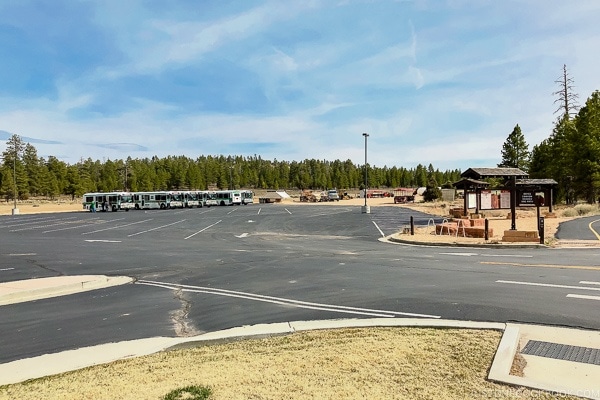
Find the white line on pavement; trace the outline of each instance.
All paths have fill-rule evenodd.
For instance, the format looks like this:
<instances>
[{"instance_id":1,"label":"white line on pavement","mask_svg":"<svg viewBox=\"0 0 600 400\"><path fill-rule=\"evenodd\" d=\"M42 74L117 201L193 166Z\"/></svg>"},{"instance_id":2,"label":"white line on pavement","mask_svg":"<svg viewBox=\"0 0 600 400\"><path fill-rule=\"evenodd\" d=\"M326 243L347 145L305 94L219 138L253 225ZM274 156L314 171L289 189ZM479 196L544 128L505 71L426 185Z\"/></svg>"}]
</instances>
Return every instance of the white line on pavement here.
<instances>
[{"instance_id":1,"label":"white line on pavement","mask_svg":"<svg viewBox=\"0 0 600 400\"><path fill-rule=\"evenodd\" d=\"M469 257L473 256L486 257L492 257L513 258L531 258L534 256L530 255L517 255L489 254L473 253L463 252L443 252L445 253L440 253L438 254L445 255L449 255L462 256Z\"/></svg>"},{"instance_id":2,"label":"white line on pavement","mask_svg":"<svg viewBox=\"0 0 600 400\"><path fill-rule=\"evenodd\" d=\"M87 239L86 242L96 242L113 243L121 243L121 241L119 240L99 240Z\"/></svg>"},{"instance_id":3,"label":"white line on pavement","mask_svg":"<svg viewBox=\"0 0 600 400\"><path fill-rule=\"evenodd\" d=\"M385 235L383 232L376 223L377 222L373 221L372 222L379 231L382 237L386 236Z\"/></svg>"},{"instance_id":4,"label":"white line on pavement","mask_svg":"<svg viewBox=\"0 0 600 400\"><path fill-rule=\"evenodd\" d=\"M9 256L34 256L38 254L36 253L13 253L9 254Z\"/></svg>"},{"instance_id":5,"label":"white line on pavement","mask_svg":"<svg viewBox=\"0 0 600 400\"><path fill-rule=\"evenodd\" d=\"M392 311L352 307L301 301L270 296L260 295L243 292L212 288L153 281L141 280L135 283L175 290L180 289L185 291L218 295L271 303L309 309L314 309L318 310L352 314L385 317L392 318L397 315L416 317L433 318L441 318L440 316Z\"/></svg>"},{"instance_id":6,"label":"white line on pavement","mask_svg":"<svg viewBox=\"0 0 600 400\"><path fill-rule=\"evenodd\" d=\"M600 296L581 295L575 294L569 294L565 297L572 298L576 298L590 300L595 300L600 301Z\"/></svg>"},{"instance_id":7,"label":"white line on pavement","mask_svg":"<svg viewBox=\"0 0 600 400\"><path fill-rule=\"evenodd\" d=\"M166 227L170 226L186 221L186 219L185 219L178 221L168 224L160 226L143 231L128 235L128 237L130 237L142 234L156 230Z\"/></svg>"},{"instance_id":8,"label":"white line on pavement","mask_svg":"<svg viewBox=\"0 0 600 400\"><path fill-rule=\"evenodd\" d=\"M292 212L290 212L286 207L285 210L286 211L287 211L291 216Z\"/></svg>"},{"instance_id":9,"label":"white line on pavement","mask_svg":"<svg viewBox=\"0 0 600 400\"><path fill-rule=\"evenodd\" d=\"M444 253L438 253L441 255L447 255L458 256L462 256L469 257L478 255L478 253L469 253L459 252L455 253L451 252L446 252Z\"/></svg>"},{"instance_id":10,"label":"white line on pavement","mask_svg":"<svg viewBox=\"0 0 600 400\"><path fill-rule=\"evenodd\" d=\"M257 214L258 216L260 213L262 208L259 208Z\"/></svg>"},{"instance_id":11,"label":"white line on pavement","mask_svg":"<svg viewBox=\"0 0 600 400\"><path fill-rule=\"evenodd\" d=\"M86 228L90 226L89 224L85 224L85 225L72 226L64 228L61 228L44 231L41 233L49 233L58 231L69 230L75 229ZM106 220L96 222L99 224L103 224L124 219L125 218L121 218L113 220L110 221ZM91 220L81 220L79 221L73 221L76 222L88 222Z\"/></svg>"},{"instance_id":12,"label":"white line on pavement","mask_svg":"<svg viewBox=\"0 0 600 400\"><path fill-rule=\"evenodd\" d=\"M93 231L89 232L82 233L82 235L86 235L104 231L121 228L121 227L125 227L142 223L147 222L153 220L151 219L146 219L148 220L144 220L127 224L121 225L119 225L103 229Z\"/></svg>"},{"instance_id":13,"label":"white line on pavement","mask_svg":"<svg viewBox=\"0 0 600 400\"><path fill-rule=\"evenodd\" d=\"M199 231L189 236L184 238L184 240L186 240L208 229L216 225L221 222L223 221L221 220L220 220L215 223L206 227Z\"/></svg>"},{"instance_id":14,"label":"white line on pavement","mask_svg":"<svg viewBox=\"0 0 600 400\"><path fill-rule=\"evenodd\" d=\"M582 284L593 285L600 285L600 282L590 281L581 281L578 283Z\"/></svg>"},{"instance_id":15,"label":"white line on pavement","mask_svg":"<svg viewBox=\"0 0 600 400\"><path fill-rule=\"evenodd\" d=\"M519 285L546 287L557 288L574 289L600 291L600 287L596 288L597 287L592 287L576 286L568 285L548 284L531 282L513 281L497 280L496 283L512 284Z\"/></svg>"},{"instance_id":16,"label":"white line on pavement","mask_svg":"<svg viewBox=\"0 0 600 400\"><path fill-rule=\"evenodd\" d=\"M0 271L6 271L13 270L16 268L2 268L4 269L0 269Z\"/></svg>"},{"instance_id":17,"label":"white line on pavement","mask_svg":"<svg viewBox=\"0 0 600 400\"><path fill-rule=\"evenodd\" d=\"M227 213L228 215L238 210L236 209L238 208L236 208L232 210Z\"/></svg>"}]
</instances>

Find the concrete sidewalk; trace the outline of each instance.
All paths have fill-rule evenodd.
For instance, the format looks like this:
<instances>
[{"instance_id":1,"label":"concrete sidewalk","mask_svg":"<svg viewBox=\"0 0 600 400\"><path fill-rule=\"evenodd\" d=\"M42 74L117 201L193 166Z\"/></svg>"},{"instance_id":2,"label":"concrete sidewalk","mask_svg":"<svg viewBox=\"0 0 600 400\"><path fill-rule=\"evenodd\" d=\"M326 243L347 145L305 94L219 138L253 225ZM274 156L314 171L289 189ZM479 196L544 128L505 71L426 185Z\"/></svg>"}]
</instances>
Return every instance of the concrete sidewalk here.
<instances>
[{"instance_id":1,"label":"concrete sidewalk","mask_svg":"<svg viewBox=\"0 0 600 400\"><path fill-rule=\"evenodd\" d=\"M133 282L133 278L120 276L118 277L111 277L103 275L80 275L78 276L63 276L42 278L25 280L8 282L0 282L0 306L5 305L77 293L92 290L114 286Z\"/></svg>"},{"instance_id":2,"label":"concrete sidewalk","mask_svg":"<svg viewBox=\"0 0 600 400\"><path fill-rule=\"evenodd\" d=\"M239 327L188 338L155 337L140 340L106 344L71 350L0 364L0 385L11 384L126 358L142 356L175 347L194 346L200 343L287 334L310 330L356 327L429 327L502 330L503 335L488 375L489 380L538 390L549 391L561 395L567 394L592 399L600 399L600 332L560 327L532 325L432 319L376 318L315 321L300 321ZM0 305L69 294L132 282L131 278L86 275L37 279L4 283L0 283ZM506 390L514 390L507 386Z\"/></svg>"}]
</instances>

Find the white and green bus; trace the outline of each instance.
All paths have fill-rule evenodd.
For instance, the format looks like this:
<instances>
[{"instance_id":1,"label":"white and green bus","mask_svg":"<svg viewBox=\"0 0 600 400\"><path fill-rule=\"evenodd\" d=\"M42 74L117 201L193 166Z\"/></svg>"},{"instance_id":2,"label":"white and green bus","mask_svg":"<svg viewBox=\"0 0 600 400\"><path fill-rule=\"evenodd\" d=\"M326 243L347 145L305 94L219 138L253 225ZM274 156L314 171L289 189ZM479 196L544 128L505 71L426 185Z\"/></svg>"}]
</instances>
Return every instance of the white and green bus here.
<instances>
[{"instance_id":1,"label":"white and green bus","mask_svg":"<svg viewBox=\"0 0 600 400\"><path fill-rule=\"evenodd\" d=\"M166 209L171 208L171 193L164 191L159 191L157 192L137 192L133 193L133 201L136 209Z\"/></svg>"},{"instance_id":2,"label":"white and green bus","mask_svg":"<svg viewBox=\"0 0 600 400\"><path fill-rule=\"evenodd\" d=\"M242 204L241 194L240 190L221 190L215 192L217 205L223 206L240 205Z\"/></svg>"},{"instance_id":3,"label":"white and green bus","mask_svg":"<svg viewBox=\"0 0 600 400\"><path fill-rule=\"evenodd\" d=\"M253 204L253 192L250 190L242 190L240 191L241 199L241 204L245 205L249 204Z\"/></svg>"},{"instance_id":4,"label":"white and green bus","mask_svg":"<svg viewBox=\"0 0 600 400\"><path fill-rule=\"evenodd\" d=\"M185 194L184 192L176 191L171 191L169 192L170 198L169 208L183 208L184 206L184 198Z\"/></svg>"},{"instance_id":5,"label":"white and green bus","mask_svg":"<svg viewBox=\"0 0 600 400\"><path fill-rule=\"evenodd\" d=\"M189 208L198 207L202 207L203 205L202 199L201 192L193 191L185 191L183 194L183 199L184 207Z\"/></svg>"},{"instance_id":6,"label":"white and green bus","mask_svg":"<svg viewBox=\"0 0 600 400\"><path fill-rule=\"evenodd\" d=\"M123 210L128 211L136 206L133 199L133 193L125 192L97 192L95 193L87 193L83 195L83 209L90 211L113 211Z\"/></svg>"},{"instance_id":7,"label":"white and green bus","mask_svg":"<svg viewBox=\"0 0 600 400\"><path fill-rule=\"evenodd\" d=\"M208 207L219 205L219 203L217 199L217 192L215 191L203 191L202 193L204 200L204 204Z\"/></svg>"}]
</instances>

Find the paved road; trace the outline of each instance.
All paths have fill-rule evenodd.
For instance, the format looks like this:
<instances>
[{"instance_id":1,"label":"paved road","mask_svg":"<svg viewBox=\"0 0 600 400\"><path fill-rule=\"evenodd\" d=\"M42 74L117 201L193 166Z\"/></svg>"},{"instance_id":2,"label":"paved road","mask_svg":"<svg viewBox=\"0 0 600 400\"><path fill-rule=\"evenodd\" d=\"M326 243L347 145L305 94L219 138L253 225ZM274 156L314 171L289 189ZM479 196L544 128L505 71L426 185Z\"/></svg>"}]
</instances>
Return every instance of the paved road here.
<instances>
[{"instance_id":1,"label":"paved road","mask_svg":"<svg viewBox=\"0 0 600 400\"><path fill-rule=\"evenodd\" d=\"M430 216L397 207L373 207L370 214L360 214L360 207L309 205L256 205L181 210L46 214L0 217L0 282L48 276L87 274L125 275L137 278L137 283L68 296L0 307L0 363L42 354L108 342L156 336L188 335L248 324L302 320L381 316L390 318L408 316L502 322L511 321L574 326L600 329L598 261L600 249L480 249L432 248L384 243L377 240L406 226L412 214L417 224L427 224Z\"/></svg>"},{"instance_id":2,"label":"paved road","mask_svg":"<svg viewBox=\"0 0 600 400\"><path fill-rule=\"evenodd\" d=\"M596 215L597 216L584 217L562 223L557 231L556 236L558 239L579 240L600 240L600 216Z\"/></svg>"}]
</instances>

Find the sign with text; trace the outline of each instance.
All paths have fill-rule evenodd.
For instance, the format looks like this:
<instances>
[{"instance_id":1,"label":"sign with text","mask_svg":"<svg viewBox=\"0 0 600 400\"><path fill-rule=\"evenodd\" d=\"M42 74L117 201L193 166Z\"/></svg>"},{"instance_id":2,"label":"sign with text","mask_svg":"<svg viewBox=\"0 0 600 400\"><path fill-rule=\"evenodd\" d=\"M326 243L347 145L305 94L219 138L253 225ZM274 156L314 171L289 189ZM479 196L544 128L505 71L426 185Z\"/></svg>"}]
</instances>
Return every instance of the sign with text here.
<instances>
[{"instance_id":1,"label":"sign with text","mask_svg":"<svg viewBox=\"0 0 600 400\"><path fill-rule=\"evenodd\" d=\"M518 191L517 204L520 207L526 207L545 206L545 192L527 191Z\"/></svg>"}]
</instances>

